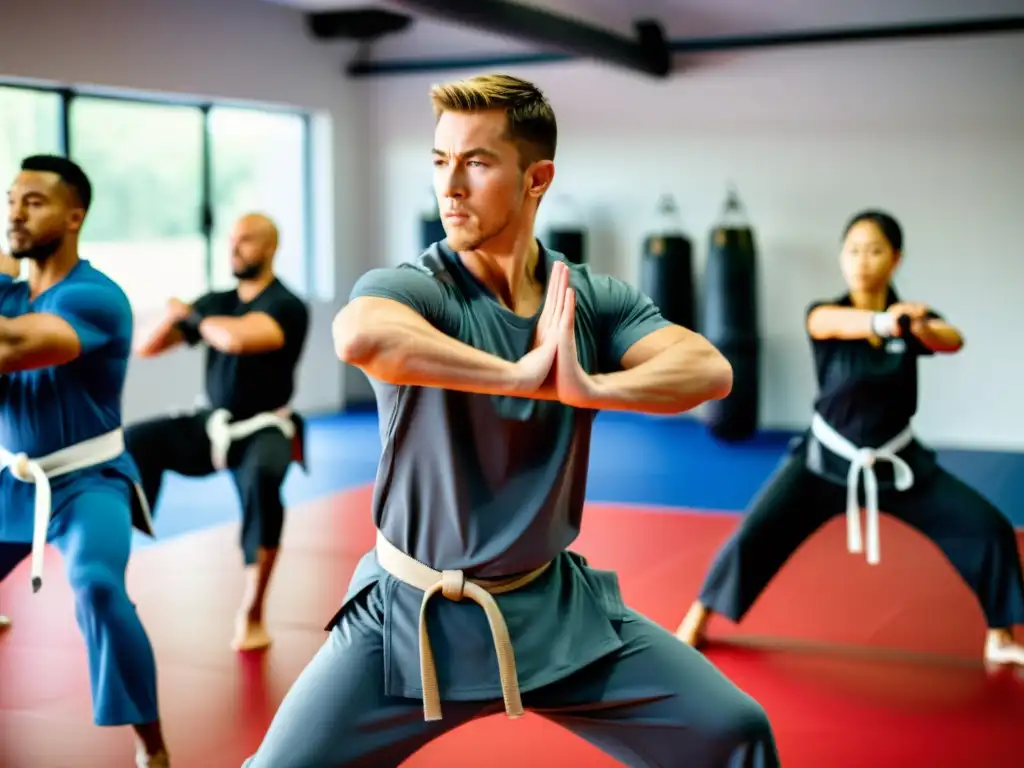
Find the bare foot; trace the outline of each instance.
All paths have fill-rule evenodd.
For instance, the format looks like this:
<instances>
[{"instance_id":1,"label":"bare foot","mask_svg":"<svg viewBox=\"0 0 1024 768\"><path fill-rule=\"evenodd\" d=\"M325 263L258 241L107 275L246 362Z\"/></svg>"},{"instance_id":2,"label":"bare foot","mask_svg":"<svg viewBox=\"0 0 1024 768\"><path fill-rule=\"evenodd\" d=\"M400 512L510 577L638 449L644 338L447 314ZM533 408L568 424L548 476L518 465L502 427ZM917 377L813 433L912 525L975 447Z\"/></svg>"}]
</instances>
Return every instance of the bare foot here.
<instances>
[{"instance_id":1,"label":"bare foot","mask_svg":"<svg viewBox=\"0 0 1024 768\"><path fill-rule=\"evenodd\" d=\"M132 725L135 732L136 754L136 768L169 768L170 764L169 756L163 738L161 722L159 720L148 723Z\"/></svg>"},{"instance_id":2,"label":"bare foot","mask_svg":"<svg viewBox=\"0 0 1024 768\"><path fill-rule=\"evenodd\" d=\"M136 764L137 768L170 768L170 762L168 753L164 750L152 755L148 755L144 749L136 751Z\"/></svg>"},{"instance_id":3,"label":"bare foot","mask_svg":"<svg viewBox=\"0 0 1024 768\"><path fill-rule=\"evenodd\" d=\"M676 637L683 642L696 648L703 644L705 637L705 628L712 615L712 611L700 602L695 600L676 632Z\"/></svg>"},{"instance_id":4,"label":"bare foot","mask_svg":"<svg viewBox=\"0 0 1024 768\"><path fill-rule=\"evenodd\" d=\"M232 642L232 648L236 651L251 651L264 649L271 645L272 641L262 622L262 618L256 618L241 612L236 618L235 629L235 635Z\"/></svg>"},{"instance_id":5,"label":"bare foot","mask_svg":"<svg viewBox=\"0 0 1024 768\"><path fill-rule=\"evenodd\" d=\"M1009 629L990 629L987 634L984 653L984 659L988 664L1007 665L1015 665L1024 666L1024 646L1014 641L1012 633Z\"/></svg>"}]
</instances>

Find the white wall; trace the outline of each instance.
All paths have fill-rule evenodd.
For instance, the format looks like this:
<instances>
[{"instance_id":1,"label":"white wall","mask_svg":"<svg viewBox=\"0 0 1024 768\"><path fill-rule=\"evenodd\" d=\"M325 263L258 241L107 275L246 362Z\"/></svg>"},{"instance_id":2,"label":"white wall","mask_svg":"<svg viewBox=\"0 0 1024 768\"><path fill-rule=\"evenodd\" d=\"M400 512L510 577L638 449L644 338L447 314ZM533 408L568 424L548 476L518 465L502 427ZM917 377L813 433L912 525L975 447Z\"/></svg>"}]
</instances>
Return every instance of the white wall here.
<instances>
[{"instance_id":1,"label":"white wall","mask_svg":"<svg viewBox=\"0 0 1024 768\"><path fill-rule=\"evenodd\" d=\"M809 351L802 329L803 312L810 299L837 295L842 288L837 262L839 233L848 215L865 206L886 206L904 223L907 256L896 285L907 298L931 303L965 331L967 349L956 358L924 362L918 431L930 442L967 447L1024 448L1024 402L1017 389L1024 376L1020 330L1024 323L1019 287L1024 285L1024 250L1020 225L1024 201L1024 36L792 49L683 61L671 82L654 82L594 64L580 63L509 70L539 83L552 100L561 124L555 192L571 195L584 209L593 234L591 260L597 267L636 281L645 224L661 191L671 191L681 204L688 229L702 251L729 179L736 182L756 225L761 251L761 317L766 353L763 368L762 423L772 428L806 426L814 387ZM374 231L389 264L409 259L419 252L416 218L430 184L432 120L426 93L430 83L465 73L447 73L430 76L380 78L369 95L374 175L369 179Z\"/></svg>"},{"instance_id":2,"label":"white wall","mask_svg":"<svg viewBox=\"0 0 1024 768\"><path fill-rule=\"evenodd\" d=\"M755 220L762 249L761 306L766 349L762 413L765 426L798 427L805 423L814 386L800 318L809 299L841 290L835 263L838 232L850 212L868 204L890 207L905 225L909 249L899 284L905 294L934 304L965 330L969 347L958 358L925 363L919 432L935 442L978 447L1024 448L1024 403L1015 394L1021 367L1017 338L1024 312L1016 299L1024 268L1017 223L1024 199L1024 38L1020 36L793 49L682 61L672 81L654 82L591 63L523 68L517 72L540 83L556 105L561 132L556 189L582 204L592 228L592 262L624 278L636 280L643 228L659 193L670 190L682 205L687 225L701 250L728 180L735 180ZM86 14L76 0L55 0L42 18L33 4L5 4L0 75L301 106L320 112L317 163L318 247L334 256L337 302L315 306L313 331L300 375L298 405L308 410L327 410L368 393L362 375L335 363L329 343L329 320L359 274L378 263L396 263L418 253L416 218L430 181L429 151L432 125L426 91L431 82L460 73L350 81L340 73L349 48L311 42L298 11L255 0L92 0ZM201 384L200 354L185 350L158 361L134 361L125 396L129 420L191 403ZM383 46L418 55L397 37Z\"/></svg>"},{"instance_id":3,"label":"white wall","mask_svg":"<svg viewBox=\"0 0 1024 768\"><path fill-rule=\"evenodd\" d=\"M336 258L336 296L343 298L361 267L351 257L364 251L359 227L363 202L358 181L367 168L359 149L365 140L359 91L366 86L344 79L340 66L347 52L341 47L315 45L305 33L300 12L252 0L89 0L54 0L42 13L37 3L5 3L1 16L0 75L149 91L194 95L309 108L318 112L317 200L328 205L318 212L318 257ZM190 405L201 388L201 357L198 351L184 350L153 361L132 361L125 397L125 415L130 420ZM315 303L312 329L300 375L296 405L308 411L337 409L343 400L342 370L330 348L330 320L338 304Z\"/></svg>"}]
</instances>

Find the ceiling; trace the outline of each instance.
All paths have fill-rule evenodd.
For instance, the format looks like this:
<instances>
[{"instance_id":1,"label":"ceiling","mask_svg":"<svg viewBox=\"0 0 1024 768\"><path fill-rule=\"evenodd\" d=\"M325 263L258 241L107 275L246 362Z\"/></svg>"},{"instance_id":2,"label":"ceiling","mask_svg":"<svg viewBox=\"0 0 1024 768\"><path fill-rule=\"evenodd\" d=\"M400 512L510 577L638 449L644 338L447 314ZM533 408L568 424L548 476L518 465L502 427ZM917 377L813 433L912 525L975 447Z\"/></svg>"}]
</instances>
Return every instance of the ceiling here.
<instances>
[{"instance_id":1,"label":"ceiling","mask_svg":"<svg viewBox=\"0 0 1024 768\"><path fill-rule=\"evenodd\" d=\"M668 37L675 39L727 35L765 34L792 31L983 19L1023 15L1023 0L519 0L524 4L571 16L591 25L633 36L632 24L635 19L652 18L660 22ZM389 0L253 0L288 6L308 12L366 8L382 8L413 16L416 20L407 30L387 37L374 44L371 57L377 60L419 57L457 57L543 51L539 46L457 25L435 18L426 17Z\"/></svg>"}]
</instances>

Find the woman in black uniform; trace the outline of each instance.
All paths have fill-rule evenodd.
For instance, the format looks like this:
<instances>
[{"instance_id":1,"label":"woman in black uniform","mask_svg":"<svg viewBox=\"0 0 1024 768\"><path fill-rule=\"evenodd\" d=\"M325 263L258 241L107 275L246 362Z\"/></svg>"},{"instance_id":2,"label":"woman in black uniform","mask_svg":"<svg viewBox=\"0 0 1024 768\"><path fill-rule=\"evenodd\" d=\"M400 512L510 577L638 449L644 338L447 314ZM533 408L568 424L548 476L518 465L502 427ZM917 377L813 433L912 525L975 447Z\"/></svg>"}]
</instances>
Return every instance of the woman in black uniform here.
<instances>
[{"instance_id":1,"label":"woman in black uniform","mask_svg":"<svg viewBox=\"0 0 1024 768\"><path fill-rule=\"evenodd\" d=\"M900 301L889 282L901 256L902 234L899 224L885 212L867 211L856 215L846 228L840 263L849 292L833 301L815 302L806 313L819 386L812 425L753 503L741 526L717 554L700 594L677 631L678 638L694 646L701 642L707 621L715 611L738 623L793 552L831 517L845 508L850 552L866 551L868 563L879 562L878 513L881 509L921 531L936 543L978 598L989 626L983 654L989 662L1024 665L1024 647L1013 642L1012 625L1024 623L1024 585L1015 532L1007 519L984 497L937 465L934 452L915 441L909 423L917 408L917 357L941 353L956 353L964 344L958 331L925 305ZM862 504L865 509L864 542L860 520Z\"/></svg>"}]
</instances>

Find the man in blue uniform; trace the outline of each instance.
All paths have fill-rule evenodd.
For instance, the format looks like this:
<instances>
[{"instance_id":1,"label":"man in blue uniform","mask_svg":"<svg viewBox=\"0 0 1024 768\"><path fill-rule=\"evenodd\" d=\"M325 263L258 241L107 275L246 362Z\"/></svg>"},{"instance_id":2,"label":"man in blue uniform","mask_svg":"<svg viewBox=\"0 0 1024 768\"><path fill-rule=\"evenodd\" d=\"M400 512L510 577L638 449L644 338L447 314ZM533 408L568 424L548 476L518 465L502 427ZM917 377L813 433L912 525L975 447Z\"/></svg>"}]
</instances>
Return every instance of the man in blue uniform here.
<instances>
[{"instance_id":1,"label":"man in blue uniform","mask_svg":"<svg viewBox=\"0 0 1024 768\"><path fill-rule=\"evenodd\" d=\"M248 768L320 768L361 765L396 766L430 740L465 722L504 709L511 718L531 708L631 766L686 766L690 768L775 768L779 763L771 727L762 708L693 649L624 604L615 573L596 570L567 549L579 533L586 485L592 421L600 408L674 414L730 392L732 372L723 357L699 335L665 321L650 300L627 284L576 265L540 245L533 234L537 206L553 180L557 122L549 103L533 84L496 74L433 88L431 95L437 119L434 142L435 188L448 236L411 263L364 274L334 324L338 356L368 373L377 394L383 450L372 506L378 545L361 560L325 645L293 686ZM467 756L466 765L487 765L487 754Z\"/></svg>"},{"instance_id":2,"label":"man in blue uniform","mask_svg":"<svg viewBox=\"0 0 1024 768\"><path fill-rule=\"evenodd\" d=\"M95 723L100 726L131 725L137 734L137 763L140 768L163 768L170 765L159 722L155 661L150 642L126 590L125 577L134 522L142 531L152 532L135 465L124 449L121 406L127 364L131 349L133 317L127 297L115 283L78 255L78 238L92 198L90 181L77 165L59 156L27 157L8 194L8 239L14 259L30 261L28 281L15 280L19 265L6 255L0 256L5 265L0 280L0 480L0 580L6 577L26 556L32 556L32 589L43 588L43 555L48 540L61 551L75 599L76 617L87 648Z\"/></svg>"}]
</instances>

